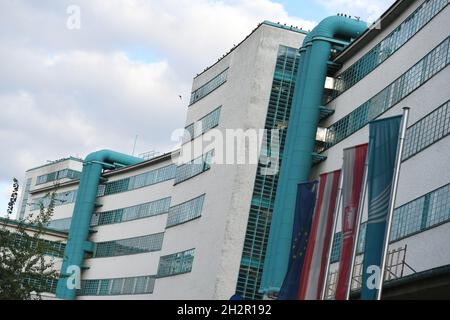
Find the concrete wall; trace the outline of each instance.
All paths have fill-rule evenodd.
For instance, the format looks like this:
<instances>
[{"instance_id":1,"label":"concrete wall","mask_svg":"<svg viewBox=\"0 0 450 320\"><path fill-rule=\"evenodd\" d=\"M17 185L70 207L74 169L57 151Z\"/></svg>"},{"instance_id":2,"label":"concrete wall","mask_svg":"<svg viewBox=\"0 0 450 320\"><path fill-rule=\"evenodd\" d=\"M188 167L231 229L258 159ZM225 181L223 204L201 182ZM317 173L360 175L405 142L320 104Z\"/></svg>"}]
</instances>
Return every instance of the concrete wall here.
<instances>
[{"instance_id":1,"label":"concrete wall","mask_svg":"<svg viewBox=\"0 0 450 320\"><path fill-rule=\"evenodd\" d=\"M215 299L229 299L235 291L254 183L256 175L257 164L249 165L215 164L208 172L175 186L172 195L174 204L186 201L206 193L202 218L167 230L163 247L162 254L169 254L193 248L196 248L193 269L191 273L174 277L156 280L154 298ZM229 67L227 82L206 97L189 107L186 124L194 122L218 107L222 106L219 128L223 133L225 129L264 129L278 48L280 44L297 48L301 45L304 35L265 25L263 25L229 55L195 80L193 87L198 88L224 70ZM185 286L188 290L173 290L174 286L181 288ZM210 145L203 153L212 148ZM193 158L201 155L196 153Z\"/></svg>"}]
</instances>

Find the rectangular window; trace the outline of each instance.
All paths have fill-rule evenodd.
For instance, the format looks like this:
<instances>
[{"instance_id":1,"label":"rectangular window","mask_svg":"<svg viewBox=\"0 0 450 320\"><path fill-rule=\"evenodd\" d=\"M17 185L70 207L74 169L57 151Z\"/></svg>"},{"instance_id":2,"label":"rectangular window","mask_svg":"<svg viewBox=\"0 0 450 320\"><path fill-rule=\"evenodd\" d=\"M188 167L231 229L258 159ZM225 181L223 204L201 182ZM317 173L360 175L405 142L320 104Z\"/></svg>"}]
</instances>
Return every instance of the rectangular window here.
<instances>
[{"instance_id":1,"label":"rectangular window","mask_svg":"<svg viewBox=\"0 0 450 320\"><path fill-rule=\"evenodd\" d=\"M126 278L128 279L124 279L124 283L123 287L122 294L128 295L133 294L134 290L135 283L136 279L134 278Z\"/></svg>"},{"instance_id":2,"label":"rectangular window","mask_svg":"<svg viewBox=\"0 0 450 320\"><path fill-rule=\"evenodd\" d=\"M26 207L28 203L29 195L30 187L31 189L32 178L28 178L26 182L26 184L22 201L20 209L19 218L19 220L23 219L25 215Z\"/></svg>"},{"instance_id":3,"label":"rectangular window","mask_svg":"<svg viewBox=\"0 0 450 320\"><path fill-rule=\"evenodd\" d=\"M334 263L339 261L340 260L342 244L342 232L335 233L331 256L331 263Z\"/></svg>"},{"instance_id":4,"label":"rectangular window","mask_svg":"<svg viewBox=\"0 0 450 320\"><path fill-rule=\"evenodd\" d=\"M79 179L81 175L81 172L70 169L65 169L59 171L53 172L45 175L39 176L38 176L36 181L36 185L38 185L51 182L58 180L65 179L65 178L73 180Z\"/></svg>"},{"instance_id":5,"label":"rectangular window","mask_svg":"<svg viewBox=\"0 0 450 320\"><path fill-rule=\"evenodd\" d=\"M200 100L215 90L227 81L228 72L228 68L198 89L193 92L192 92L191 96L190 105L191 105Z\"/></svg>"},{"instance_id":6,"label":"rectangular window","mask_svg":"<svg viewBox=\"0 0 450 320\"><path fill-rule=\"evenodd\" d=\"M189 142L202 135L219 124L220 113L221 111L221 107L219 107L198 121L190 125L185 128L185 134L183 138L183 143Z\"/></svg>"},{"instance_id":7,"label":"rectangular window","mask_svg":"<svg viewBox=\"0 0 450 320\"><path fill-rule=\"evenodd\" d=\"M193 160L188 163L178 166L176 170L175 183L176 184L180 183L200 174L210 169L211 165L212 158L214 154L214 150L211 150L202 156Z\"/></svg>"},{"instance_id":8,"label":"rectangular window","mask_svg":"<svg viewBox=\"0 0 450 320\"><path fill-rule=\"evenodd\" d=\"M185 273L191 272L194 258L194 249L186 251L166 256L161 256L158 269L158 277L167 277Z\"/></svg>"},{"instance_id":9,"label":"rectangular window","mask_svg":"<svg viewBox=\"0 0 450 320\"><path fill-rule=\"evenodd\" d=\"M62 258L63 256L66 245L64 243L55 241L45 240L42 239L38 241L45 246L46 253L45 254L49 256L58 257ZM10 236L14 237L14 241L22 246L27 245L34 249L37 247L38 243L35 239L30 238L26 238L16 233L14 233Z\"/></svg>"},{"instance_id":10,"label":"rectangular window","mask_svg":"<svg viewBox=\"0 0 450 320\"><path fill-rule=\"evenodd\" d=\"M86 281L84 284L84 294L89 296L93 296L98 295L99 283L101 282L98 280L93 280L89 281Z\"/></svg>"},{"instance_id":11,"label":"rectangular window","mask_svg":"<svg viewBox=\"0 0 450 320\"><path fill-rule=\"evenodd\" d=\"M71 222L71 218L66 218L62 219L59 219L50 221L47 226L47 228L62 231L68 231L70 228Z\"/></svg>"},{"instance_id":12,"label":"rectangular window","mask_svg":"<svg viewBox=\"0 0 450 320\"><path fill-rule=\"evenodd\" d=\"M450 36L435 48L420 61L395 81L365 103L346 116L330 126L327 130L325 148L316 151L321 152L335 145L360 129L392 107L447 66L450 62Z\"/></svg>"},{"instance_id":13,"label":"rectangular window","mask_svg":"<svg viewBox=\"0 0 450 320\"><path fill-rule=\"evenodd\" d=\"M146 236L120 240L97 243L93 258L108 257L138 254L143 253L157 251L161 250L164 236L164 233L159 233Z\"/></svg>"},{"instance_id":14,"label":"rectangular window","mask_svg":"<svg viewBox=\"0 0 450 320\"><path fill-rule=\"evenodd\" d=\"M404 146L403 159L404 161L418 153L434 143L450 134L450 103L448 100L447 102L410 127L408 128Z\"/></svg>"},{"instance_id":15,"label":"rectangular window","mask_svg":"<svg viewBox=\"0 0 450 320\"><path fill-rule=\"evenodd\" d=\"M450 220L450 185L442 188L430 194L429 197L428 210L426 219L422 219L425 223L425 228L428 228L446 221Z\"/></svg>"},{"instance_id":16,"label":"rectangular window","mask_svg":"<svg viewBox=\"0 0 450 320\"><path fill-rule=\"evenodd\" d=\"M168 216L167 224L167 228L187 222L197 218L201 216L205 195L204 195L192 200L176 206L170 208Z\"/></svg>"},{"instance_id":17,"label":"rectangular window","mask_svg":"<svg viewBox=\"0 0 450 320\"><path fill-rule=\"evenodd\" d=\"M57 193L55 197L55 206L57 206L74 203L76 200L77 194L77 190L73 190L71 191L63 192L61 193ZM36 210L40 210L41 203L44 207L48 207L50 203L51 197L50 193L44 197L38 198L32 200L31 209L29 209L33 211Z\"/></svg>"},{"instance_id":18,"label":"rectangular window","mask_svg":"<svg viewBox=\"0 0 450 320\"><path fill-rule=\"evenodd\" d=\"M105 186L105 195L117 194L118 193L124 192L129 190L129 183L130 179L128 178L125 179L116 181L109 183L108 182Z\"/></svg>"},{"instance_id":19,"label":"rectangular window","mask_svg":"<svg viewBox=\"0 0 450 320\"><path fill-rule=\"evenodd\" d=\"M390 241L394 242L401 239L426 230L442 223L450 222L450 184L431 192L396 209L394 213L390 237ZM331 259L332 263L338 262L340 258L342 243L342 233L340 232L335 234ZM367 223L362 223L360 231L360 235L358 243L358 254L363 253L365 248L365 243Z\"/></svg>"},{"instance_id":20,"label":"rectangular window","mask_svg":"<svg viewBox=\"0 0 450 320\"><path fill-rule=\"evenodd\" d=\"M448 5L449 0L427 0L419 7L400 25L378 44L354 64L337 76L333 93L331 96L327 97L328 103L350 88L366 76L391 56L402 46L407 42Z\"/></svg>"},{"instance_id":21,"label":"rectangular window","mask_svg":"<svg viewBox=\"0 0 450 320\"><path fill-rule=\"evenodd\" d=\"M149 294L153 293L155 276L143 276L139 277L121 278L112 279L90 280L81 280L81 290L77 293L81 296L102 296L125 295L130 295Z\"/></svg>"},{"instance_id":22,"label":"rectangular window","mask_svg":"<svg viewBox=\"0 0 450 320\"><path fill-rule=\"evenodd\" d=\"M176 165L170 165L165 167L157 169L135 176L104 184L99 185L97 196L100 197L119 193L133 190L144 187L150 186L155 184L173 179L175 177Z\"/></svg>"},{"instance_id":23,"label":"rectangular window","mask_svg":"<svg viewBox=\"0 0 450 320\"><path fill-rule=\"evenodd\" d=\"M143 204L131 207L121 209L117 209L110 211L94 213L91 222L91 226L98 226L118 223L140 219L158 215L168 212L170 207L171 197L166 198Z\"/></svg>"},{"instance_id":24,"label":"rectangular window","mask_svg":"<svg viewBox=\"0 0 450 320\"><path fill-rule=\"evenodd\" d=\"M408 236L412 234L426 230L441 223L450 221L450 185L447 185L410 202L396 209L394 215L391 236L391 242Z\"/></svg>"},{"instance_id":25,"label":"rectangular window","mask_svg":"<svg viewBox=\"0 0 450 320\"><path fill-rule=\"evenodd\" d=\"M55 294L57 285L58 279L56 279L44 277L39 278L35 277L29 277L23 280L28 283L28 284L38 288L43 292Z\"/></svg>"},{"instance_id":26,"label":"rectangular window","mask_svg":"<svg viewBox=\"0 0 450 320\"><path fill-rule=\"evenodd\" d=\"M101 295L107 295L111 292L111 288L112 280L108 279L103 279L105 280L100 280L100 285L98 294Z\"/></svg>"}]
</instances>

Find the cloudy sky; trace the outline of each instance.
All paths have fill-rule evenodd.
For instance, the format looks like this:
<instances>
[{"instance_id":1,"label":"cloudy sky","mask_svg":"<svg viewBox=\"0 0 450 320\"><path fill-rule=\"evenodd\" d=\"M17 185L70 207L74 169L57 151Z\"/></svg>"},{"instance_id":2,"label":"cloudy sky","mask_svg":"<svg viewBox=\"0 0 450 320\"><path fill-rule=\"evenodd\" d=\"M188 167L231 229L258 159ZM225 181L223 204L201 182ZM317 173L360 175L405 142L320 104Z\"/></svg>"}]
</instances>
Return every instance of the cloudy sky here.
<instances>
[{"instance_id":1,"label":"cloudy sky","mask_svg":"<svg viewBox=\"0 0 450 320\"><path fill-rule=\"evenodd\" d=\"M312 29L316 23L328 15L343 13L359 16L371 22L392 4L392 0L114 0L0 0L0 143L2 154L0 161L0 213L6 211L13 176L23 180L25 170L62 157L73 156L83 157L92 151L105 148L127 153L132 153L134 138L138 135L136 154L153 150L167 152L175 143L170 140L172 130L183 127L193 76L213 63L236 43L240 42L260 21L269 20ZM80 29L67 28L67 23L70 16L67 9L76 4L80 10Z\"/></svg>"}]
</instances>

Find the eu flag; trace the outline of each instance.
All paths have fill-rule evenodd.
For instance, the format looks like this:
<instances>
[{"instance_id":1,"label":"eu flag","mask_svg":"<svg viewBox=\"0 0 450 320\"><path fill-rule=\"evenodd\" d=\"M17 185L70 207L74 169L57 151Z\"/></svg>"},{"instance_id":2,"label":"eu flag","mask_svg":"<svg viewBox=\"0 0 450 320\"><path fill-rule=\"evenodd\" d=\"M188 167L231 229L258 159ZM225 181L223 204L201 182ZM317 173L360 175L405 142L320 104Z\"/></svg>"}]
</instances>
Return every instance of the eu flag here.
<instances>
[{"instance_id":1,"label":"eu flag","mask_svg":"<svg viewBox=\"0 0 450 320\"><path fill-rule=\"evenodd\" d=\"M317 185L317 181L298 184L297 195L292 237L289 265L288 271L286 275L278 297L279 300L296 300L298 296L301 272L303 267L304 259L307 247L308 238L310 233L313 216L316 199Z\"/></svg>"}]
</instances>

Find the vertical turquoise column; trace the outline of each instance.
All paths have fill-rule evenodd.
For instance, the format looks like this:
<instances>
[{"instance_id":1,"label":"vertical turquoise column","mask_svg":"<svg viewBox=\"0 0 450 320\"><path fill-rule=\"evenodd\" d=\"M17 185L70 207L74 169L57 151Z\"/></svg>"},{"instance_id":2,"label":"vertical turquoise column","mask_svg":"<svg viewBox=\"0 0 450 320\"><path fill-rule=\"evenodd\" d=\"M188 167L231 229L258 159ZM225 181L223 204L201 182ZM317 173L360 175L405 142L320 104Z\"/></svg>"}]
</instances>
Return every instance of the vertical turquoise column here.
<instances>
[{"instance_id":1,"label":"vertical turquoise column","mask_svg":"<svg viewBox=\"0 0 450 320\"><path fill-rule=\"evenodd\" d=\"M72 300L76 298L76 288L69 285L77 282L67 278L75 275L73 270L81 270L86 252L92 251L92 243L88 242L91 218L95 208L98 187L103 169L107 168L110 169L114 164L129 165L136 164L143 161L142 159L133 157L108 150L103 150L89 155L85 160L83 164L83 168L71 223L67 244L64 253L63 261L60 278L58 282L56 293L56 297L62 299Z\"/></svg>"},{"instance_id":2,"label":"vertical turquoise column","mask_svg":"<svg viewBox=\"0 0 450 320\"><path fill-rule=\"evenodd\" d=\"M286 137L285 148L283 155L283 160L279 180L277 192L280 193L285 193L287 184L286 183L282 184L279 182L289 180L289 170L282 170L283 168L292 166L292 161L293 159L291 155L293 150L289 150L287 146L294 143L295 134L289 134L290 131L297 129L297 127L290 124L296 124L300 116L299 114L300 108L296 107L301 100L305 85L306 71L305 69L309 62L310 55L308 50L305 47L300 50L299 66L297 72L296 79L295 92L293 98L292 105L288 125L288 133ZM264 292L278 291L280 288L275 288L270 285L275 280L273 277L278 275L281 273L276 272L276 262L279 255L284 256L286 252L279 252L278 249L285 250L285 248L279 248L274 246L270 246L270 241L266 252L266 258L264 261L263 275L261 281L261 288L265 288ZM279 232L284 229L280 225L284 221L273 216L272 218L269 241L272 239L280 239L280 241L284 241L287 239L283 239L288 235ZM274 207L274 212L279 211L283 204L276 200ZM287 198L292 197L292 194L288 194ZM290 249L289 247L288 250L287 255L289 255ZM272 259L268 259L267 257L273 257Z\"/></svg>"},{"instance_id":3,"label":"vertical turquoise column","mask_svg":"<svg viewBox=\"0 0 450 320\"><path fill-rule=\"evenodd\" d=\"M325 19L305 38L302 48L303 53L301 57L304 61L298 71L295 93L291 110L286 141L271 226L261 285L261 292L268 293L279 291L288 268L289 255L292 236L293 215L296 203L297 184L309 180L318 125L325 81L327 74L327 63L330 58L331 46L334 39L349 41L361 35L367 28L367 23L340 16L333 16Z\"/></svg>"}]
</instances>

